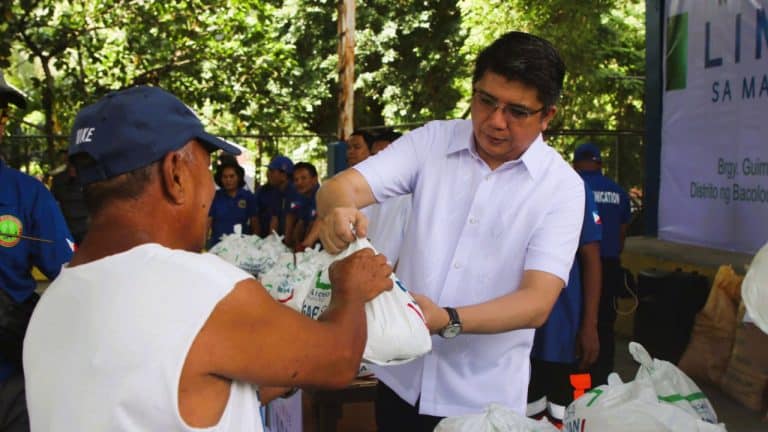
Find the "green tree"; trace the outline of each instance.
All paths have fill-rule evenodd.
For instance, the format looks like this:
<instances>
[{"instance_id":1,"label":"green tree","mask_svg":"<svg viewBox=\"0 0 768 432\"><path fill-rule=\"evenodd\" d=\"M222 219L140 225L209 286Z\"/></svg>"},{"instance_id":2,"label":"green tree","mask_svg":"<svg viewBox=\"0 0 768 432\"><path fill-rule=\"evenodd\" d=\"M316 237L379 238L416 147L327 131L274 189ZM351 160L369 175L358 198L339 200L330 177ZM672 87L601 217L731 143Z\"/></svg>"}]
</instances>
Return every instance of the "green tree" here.
<instances>
[{"instance_id":1,"label":"green tree","mask_svg":"<svg viewBox=\"0 0 768 432\"><path fill-rule=\"evenodd\" d=\"M355 102L354 118L356 127L387 124L419 123L436 118L443 118L451 112L462 95L453 84L454 77L462 72L466 64L459 54L465 37L461 24L462 16L455 0L429 0L421 2L378 0L358 0L356 5ZM294 0L286 3L285 40L294 46L297 62L302 64L303 90L310 97L305 118L310 129L320 133L335 132L338 113L336 105L338 82L336 73L337 35L335 2L325 0Z\"/></svg>"},{"instance_id":2,"label":"green tree","mask_svg":"<svg viewBox=\"0 0 768 432\"><path fill-rule=\"evenodd\" d=\"M322 139L307 138L313 134L334 135L337 128L337 17L336 0L177 0L155 1L106 0L15 0L1 4L0 62L31 97L26 122L41 125L46 137L44 165L54 164L56 148L65 146L53 136L68 132L77 109L109 91L136 84L157 84L174 92L203 116L215 133L231 136L251 135L242 142L257 151L260 164L277 151L317 161L323 154ZM388 124L419 124L432 119L465 116L470 101L472 64L479 50L501 34L513 29L530 31L550 39L560 49L568 66L565 90L554 129L641 129L644 62L643 3L638 0L597 0L593 2L501 0L426 0L419 2L383 0L357 0L355 123L358 127ZM640 146L608 157L620 163L629 183L640 176ZM552 142L564 153L571 152L575 139L551 137ZM300 135L287 141L269 138L284 133ZM612 138L590 137L604 146L614 143Z\"/></svg>"}]
</instances>

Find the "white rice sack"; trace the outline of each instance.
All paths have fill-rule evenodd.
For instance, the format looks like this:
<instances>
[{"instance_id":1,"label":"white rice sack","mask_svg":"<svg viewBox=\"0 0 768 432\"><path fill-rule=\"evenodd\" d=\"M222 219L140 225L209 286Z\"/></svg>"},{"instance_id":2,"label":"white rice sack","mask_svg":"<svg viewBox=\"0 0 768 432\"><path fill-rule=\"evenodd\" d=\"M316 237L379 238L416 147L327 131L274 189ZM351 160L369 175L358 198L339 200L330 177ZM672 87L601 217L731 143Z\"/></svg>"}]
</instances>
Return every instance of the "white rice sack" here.
<instances>
[{"instance_id":1,"label":"white rice sack","mask_svg":"<svg viewBox=\"0 0 768 432\"><path fill-rule=\"evenodd\" d=\"M545 420L536 420L528 418L505 407L497 404L491 404L482 413L453 417L448 417L439 422L434 431L439 432L559 432L555 426Z\"/></svg>"},{"instance_id":2,"label":"white rice sack","mask_svg":"<svg viewBox=\"0 0 768 432\"><path fill-rule=\"evenodd\" d=\"M742 298L751 321L765 333L768 334L768 243L761 248L753 259L748 271L742 283L741 289L742 293Z\"/></svg>"},{"instance_id":3,"label":"white rice sack","mask_svg":"<svg viewBox=\"0 0 768 432\"><path fill-rule=\"evenodd\" d=\"M611 431L634 432L726 432L725 425L708 423L678 405L665 402L658 397L650 379L637 379L624 384L616 373L612 373L608 378L608 384L599 386L589 391L571 403L566 410L563 427L564 432L598 432Z\"/></svg>"},{"instance_id":4,"label":"white rice sack","mask_svg":"<svg viewBox=\"0 0 768 432\"><path fill-rule=\"evenodd\" d=\"M213 247L209 252L219 256L226 261L258 277L268 271L276 264L278 256L290 250L282 243L282 238L274 233L263 240L259 236L253 235L244 235L235 233L226 236L222 236L222 240Z\"/></svg>"},{"instance_id":5,"label":"white rice sack","mask_svg":"<svg viewBox=\"0 0 768 432\"><path fill-rule=\"evenodd\" d=\"M391 365L405 363L428 353L432 347L432 341L421 310L402 282L393 273L391 276L394 286L391 290L383 292L365 305L367 324L367 342L363 357L365 361L380 365ZM361 249L370 248L376 251L367 239L356 239L346 250L335 256L334 260L342 259ZM319 277L315 287L327 288L330 293L330 283L328 279L327 269ZM313 292L319 297L322 292ZM311 292L308 299L314 294ZM310 307L316 306L311 303Z\"/></svg>"},{"instance_id":6,"label":"white rice sack","mask_svg":"<svg viewBox=\"0 0 768 432\"><path fill-rule=\"evenodd\" d=\"M307 297L315 286L316 281L320 272L329 265L330 259L329 254L319 253L317 249L309 249L304 252L293 253L289 252L283 253L278 257L274 266L259 278L261 282L273 298L297 311L302 312L316 319L325 309L330 301L330 292L321 311L312 316L304 311L303 306Z\"/></svg>"},{"instance_id":7,"label":"white rice sack","mask_svg":"<svg viewBox=\"0 0 768 432\"><path fill-rule=\"evenodd\" d=\"M629 342L630 355L640 364L635 379L650 381L660 401L673 405L708 423L717 424L717 415L711 403L698 386L683 372L675 365L667 361L652 358L642 345L635 342Z\"/></svg>"}]
</instances>

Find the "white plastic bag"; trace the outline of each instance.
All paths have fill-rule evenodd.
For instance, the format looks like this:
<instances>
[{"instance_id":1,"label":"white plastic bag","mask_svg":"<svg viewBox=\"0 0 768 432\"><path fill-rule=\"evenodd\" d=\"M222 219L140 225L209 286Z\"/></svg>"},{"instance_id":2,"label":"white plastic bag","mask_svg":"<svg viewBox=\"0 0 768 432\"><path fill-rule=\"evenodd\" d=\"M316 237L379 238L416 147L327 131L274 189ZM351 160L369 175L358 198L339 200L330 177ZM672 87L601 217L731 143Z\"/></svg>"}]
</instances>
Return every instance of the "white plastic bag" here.
<instances>
[{"instance_id":1,"label":"white plastic bag","mask_svg":"<svg viewBox=\"0 0 768 432\"><path fill-rule=\"evenodd\" d=\"M635 380L646 380L650 381L659 400L674 405L706 422L716 424L718 419L716 413L710 402L701 390L689 377L673 364L667 361L652 358L642 345L635 342L629 342L629 352L640 365Z\"/></svg>"},{"instance_id":2,"label":"white plastic bag","mask_svg":"<svg viewBox=\"0 0 768 432\"><path fill-rule=\"evenodd\" d=\"M768 334L768 243L761 248L753 259L748 271L743 281L741 289L742 296L745 306L750 318L764 333Z\"/></svg>"},{"instance_id":3,"label":"white plastic bag","mask_svg":"<svg viewBox=\"0 0 768 432\"><path fill-rule=\"evenodd\" d=\"M433 431L437 432L558 432L557 428L545 420L534 420L523 416L498 404L492 404L485 408L484 413L444 418Z\"/></svg>"},{"instance_id":4,"label":"white plastic bag","mask_svg":"<svg viewBox=\"0 0 768 432\"><path fill-rule=\"evenodd\" d=\"M314 316L305 312L303 306L314 287L317 278L322 269L327 267L332 258L325 253L320 253L315 249L308 249L303 252L294 253L288 252L281 254L272 268L259 277L261 283L274 299L315 319L327 306L330 301L330 291L321 310Z\"/></svg>"},{"instance_id":5,"label":"white plastic bag","mask_svg":"<svg viewBox=\"0 0 768 432\"><path fill-rule=\"evenodd\" d=\"M428 353L432 347L432 341L421 310L403 284L393 273L391 277L395 286L390 290L384 292L369 302L365 306L367 320L367 342L363 357L365 361L380 365L391 365L405 363ZM337 261L361 249L370 248L376 251L367 239L357 239L344 251L333 258ZM326 270L321 277L317 284L326 283L330 286Z\"/></svg>"},{"instance_id":6,"label":"white plastic bag","mask_svg":"<svg viewBox=\"0 0 768 432\"><path fill-rule=\"evenodd\" d=\"M226 261L248 272L257 277L269 271L276 263L279 256L283 253L289 252L288 248L282 243L282 238L275 233L263 239L255 235L244 235L237 233L223 236L221 241L212 247L209 252L219 256Z\"/></svg>"},{"instance_id":7,"label":"white plastic bag","mask_svg":"<svg viewBox=\"0 0 768 432\"><path fill-rule=\"evenodd\" d=\"M636 432L727 432L723 424L717 425L706 422L675 405L661 401L657 396L652 382L647 379L638 379L624 384L616 374L612 373L608 378L608 384L592 389L571 403L566 410L563 428L563 432L596 432L611 431Z\"/></svg>"},{"instance_id":8,"label":"white plastic bag","mask_svg":"<svg viewBox=\"0 0 768 432\"><path fill-rule=\"evenodd\" d=\"M281 237L274 233L265 239L237 234L226 236L211 251L231 263L257 276L274 299L316 320L330 304L332 293L328 270L331 263L364 248L373 248L367 240L359 239L351 244L345 251L335 256L312 248L293 255L283 244ZM405 363L431 351L431 339L421 311L401 281L393 273L392 278L395 285L392 290L384 292L365 305L368 337L363 360L380 365L387 365Z\"/></svg>"},{"instance_id":9,"label":"white plastic bag","mask_svg":"<svg viewBox=\"0 0 768 432\"><path fill-rule=\"evenodd\" d=\"M306 295L302 300L300 311L303 314L313 319L316 319L323 313L330 303L332 292L332 288L328 276L329 265L326 265L323 269L318 272L315 277L309 285L308 291Z\"/></svg>"}]
</instances>

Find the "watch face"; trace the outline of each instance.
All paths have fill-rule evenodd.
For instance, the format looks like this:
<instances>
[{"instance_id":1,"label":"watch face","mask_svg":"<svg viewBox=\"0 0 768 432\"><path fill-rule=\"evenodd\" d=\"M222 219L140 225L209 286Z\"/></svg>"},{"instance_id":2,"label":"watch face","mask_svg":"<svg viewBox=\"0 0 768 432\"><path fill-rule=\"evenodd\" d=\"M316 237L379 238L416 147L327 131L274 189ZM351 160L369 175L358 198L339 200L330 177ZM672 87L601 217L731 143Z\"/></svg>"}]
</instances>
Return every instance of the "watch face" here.
<instances>
[{"instance_id":1,"label":"watch face","mask_svg":"<svg viewBox=\"0 0 768 432\"><path fill-rule=\"evenodd\" d=\"M459 324L449 324L449 325L442 329L441 334L442 337L447 338L452 338L458 335L461 331L461 325Z\"/></svg>"}]
</instances>

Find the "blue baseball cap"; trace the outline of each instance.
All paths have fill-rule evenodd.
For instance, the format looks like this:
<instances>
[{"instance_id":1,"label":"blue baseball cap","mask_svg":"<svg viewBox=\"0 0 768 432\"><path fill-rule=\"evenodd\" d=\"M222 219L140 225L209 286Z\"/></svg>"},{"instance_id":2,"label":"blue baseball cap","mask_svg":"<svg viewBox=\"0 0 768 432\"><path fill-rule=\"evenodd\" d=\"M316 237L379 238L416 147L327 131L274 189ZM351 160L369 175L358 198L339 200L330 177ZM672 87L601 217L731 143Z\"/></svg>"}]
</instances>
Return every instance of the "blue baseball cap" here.
<instances>
[{"instance_id":1,"label":"blue baseball cap","mask_svg":"<svg viewBox=\"0 0 768 432\"><path fill-rule=\"evenodd\" d=\"M293 165L292 160L285 156L279 155L274 157L270 163L269 162L268 169L280 170L284 172L289 175L293 173Z\"/></svg>"},{"instance_id":2,"label":"blue baseball cap","mask_svg":"<svg viewBox=\"0 0 768 432\"><path fill-rule=\"evenodd\" d=\"M578 146L574 153L573 162L588 160L598 162L602 162L600 150L597 146L592 143L586 143Z\"/></svg>"},{"instance_id":3,"label":"blue baseball cap","mask_svg":"<svg viewBox=\"0 0 768 432\"><path fill-rule=\"evenodd\" d=\"M81 109L76 118L70 137L69 157L86 152L95 163L78 166L78 177L83 185L108 179L133 170L150 165L170 152L181 148L192 139L196 139L210 151L220 150L237 155L240 150L223 140L206 132L197 115L177 97L158 87L138 86L108 94L95 103Z\"/></svg>"}]
</instances>

